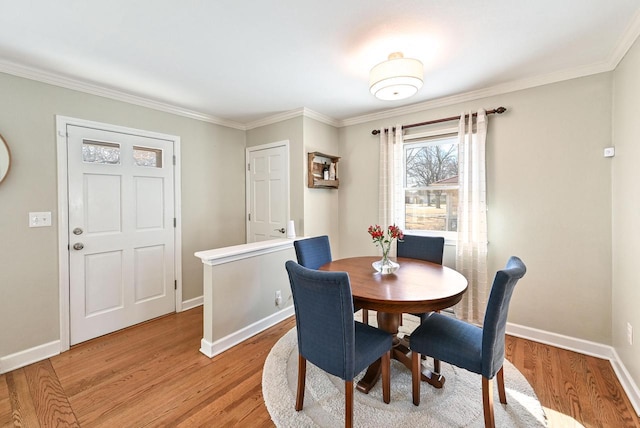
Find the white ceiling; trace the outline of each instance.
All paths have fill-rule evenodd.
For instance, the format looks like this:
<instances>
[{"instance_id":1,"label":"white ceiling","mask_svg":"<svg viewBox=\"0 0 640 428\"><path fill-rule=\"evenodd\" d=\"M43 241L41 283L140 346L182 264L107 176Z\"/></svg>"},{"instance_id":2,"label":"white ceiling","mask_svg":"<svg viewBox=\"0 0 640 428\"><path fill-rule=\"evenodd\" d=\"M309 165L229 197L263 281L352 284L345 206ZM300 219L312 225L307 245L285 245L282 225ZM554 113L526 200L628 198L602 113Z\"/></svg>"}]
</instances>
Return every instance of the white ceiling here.
<instances>
[{"instance_id":1,"label":"white ceiling","mask_svg":"<svg viewBox=\"0 0 640 428\"><path fill-rule=\"evenodd\" d=\"M339 122L395 108L456 98L490 89L527 87L613 69L640 32L640 0L321 0L107 0L0 0L0 71L21 75L110 96L124 95L137 100L243 126L288 111L305 108ZM375 99L368 91L368 70L396 50L425 64L425 84L417 95L402 101L385 102Z\"/></svg>"}]
</instances>

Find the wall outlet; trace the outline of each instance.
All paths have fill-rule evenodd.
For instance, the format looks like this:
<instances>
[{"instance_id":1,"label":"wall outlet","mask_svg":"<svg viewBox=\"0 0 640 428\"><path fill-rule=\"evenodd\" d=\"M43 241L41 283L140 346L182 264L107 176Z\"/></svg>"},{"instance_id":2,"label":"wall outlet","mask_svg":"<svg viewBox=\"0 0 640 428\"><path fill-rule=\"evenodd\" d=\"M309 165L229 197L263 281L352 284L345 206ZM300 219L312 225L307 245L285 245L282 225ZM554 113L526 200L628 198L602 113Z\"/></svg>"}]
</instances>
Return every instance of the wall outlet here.
<instances>
[{"instance_id":1,"label":"wall outlet","mask_svg":"<svg viewBox=\"0 0 640 428\"><path fill-rule=\"evenodd\" d=\"M281 290L277 290L275 293L275 304L276 306L280 306L282 303L282 299Z\"/></svg>"},{"instance_id":2,"label":"wall outlet","mask_svg":"<svg viewBox=\"0 0 640 428\"><path fill-rule=\"evenodd\" d=\"M632 325L628 322L627 323L627 337L628 343L629 345L633 345L633 329Z\"/></svg>"}]
</instances>

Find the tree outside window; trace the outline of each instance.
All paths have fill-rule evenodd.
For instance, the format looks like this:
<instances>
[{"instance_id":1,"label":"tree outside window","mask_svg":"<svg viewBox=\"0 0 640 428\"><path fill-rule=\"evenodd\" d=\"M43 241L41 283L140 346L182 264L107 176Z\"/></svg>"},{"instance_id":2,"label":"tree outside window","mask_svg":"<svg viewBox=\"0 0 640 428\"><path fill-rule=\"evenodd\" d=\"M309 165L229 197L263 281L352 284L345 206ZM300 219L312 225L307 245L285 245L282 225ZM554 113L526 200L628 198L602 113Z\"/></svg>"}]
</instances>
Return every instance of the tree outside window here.
<instances>
[{"instance_id":1,"label":"tree outside window","mask_svg":"<svg viewBox=\"0 0 640 428\"><path fill-rule=\"evenodd\" d=\"M404 156L405 230L457 232L458 178L458 145L456 136L447 136L428 140L404 144Z\"/></svg>"}]
</instances>

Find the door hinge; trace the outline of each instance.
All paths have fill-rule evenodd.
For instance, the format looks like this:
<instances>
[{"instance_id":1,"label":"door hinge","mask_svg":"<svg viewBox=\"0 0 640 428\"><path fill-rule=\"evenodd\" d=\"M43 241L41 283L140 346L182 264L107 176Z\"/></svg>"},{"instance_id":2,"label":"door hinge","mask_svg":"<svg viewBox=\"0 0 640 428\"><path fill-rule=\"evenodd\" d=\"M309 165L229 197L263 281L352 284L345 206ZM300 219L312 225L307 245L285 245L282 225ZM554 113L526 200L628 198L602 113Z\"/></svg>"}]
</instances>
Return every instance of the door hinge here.
<instances>
[{"instance_id":1,"label":"door hinge","mask_svg":"<svg viewBox=\"0 0 640 428\"><path fill-rule=\"evenodd\" d=\"M248 213L248 220L251 221L251 215L252 214Z\"/></svg>"},{"instance_id":2,"label":"door hinge","mask_svg":"<svg viewBox=\"0 0 640 428\"><path fill-rule=\"evenodd\" d=\"M177 219L175 218L173 218L173 227L176 228L177 226Z\"/></svg>"},{"instance_id":3,"label":"door hinge","mask_svg":"<svg viewBox=\"0 0 640 428\"><path fill-rule=\"evenodd\" d=\"M177 280L174 280L174 290L177 290Z\"/></svg>"},{"instance_id":4,"label":"door hinge","mask_svg":"<svg viewBox=\"0 0 640 428\"><path fill-rule=\"evenodd\" d=\"M250 163L248 163L247 166L247 171L250 171Z\"/></svg>"},{"instance_id":5,"label":"door hinge","mask_svg":"<svg viewBox=\"0 0 640 428\"><path fill-rule=\"evenodd\" d=\"M176 157L174 154L172 158L173 160L173 164L175 167L176 163Z\"/></svg>"}]
</instances>

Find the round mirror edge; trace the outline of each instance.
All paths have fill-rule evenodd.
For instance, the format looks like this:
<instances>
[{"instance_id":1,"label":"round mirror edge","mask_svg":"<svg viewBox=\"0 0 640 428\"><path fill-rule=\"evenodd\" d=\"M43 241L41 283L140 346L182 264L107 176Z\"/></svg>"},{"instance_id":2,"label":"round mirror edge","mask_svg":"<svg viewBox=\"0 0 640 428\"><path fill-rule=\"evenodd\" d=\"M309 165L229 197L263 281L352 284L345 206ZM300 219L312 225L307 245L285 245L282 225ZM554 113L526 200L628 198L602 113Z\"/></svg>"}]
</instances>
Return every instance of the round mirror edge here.
<instances>
[{"instance_id":1,"label":"round mirror edge","mask_svg":"<svg viewBox=\"0 0 640 428\"><path fill-rule=\"evenodd\" d=\"M0 146L4 146L5 150L6 149L8 161L7 163L7 167L6 171L3 172L5 173L0 173L0 183L2 183L7 176L11 169L11 151L8 144L2 135L1 133L0 135Z\"/></svg>"}]
</instances>

